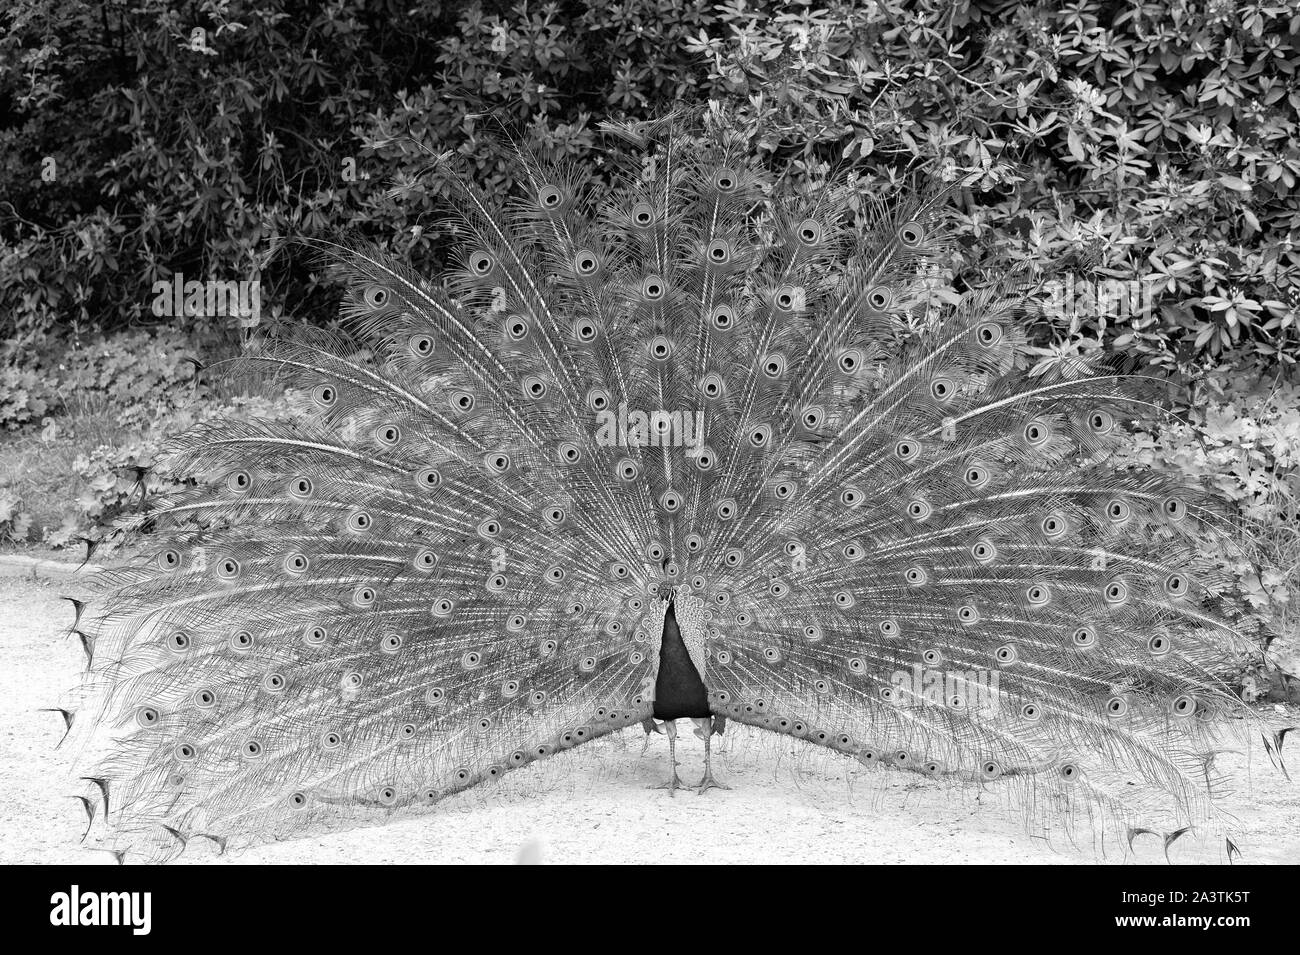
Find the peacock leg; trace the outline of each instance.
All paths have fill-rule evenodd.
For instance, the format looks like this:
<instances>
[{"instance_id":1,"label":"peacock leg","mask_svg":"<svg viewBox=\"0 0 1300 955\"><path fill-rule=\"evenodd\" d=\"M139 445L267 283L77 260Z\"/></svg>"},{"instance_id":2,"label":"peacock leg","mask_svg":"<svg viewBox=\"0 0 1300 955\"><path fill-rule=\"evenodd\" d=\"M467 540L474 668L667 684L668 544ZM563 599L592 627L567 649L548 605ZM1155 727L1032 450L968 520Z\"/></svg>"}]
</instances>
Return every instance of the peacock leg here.
<instances>
[{"instance_id":1,"label":"peacock leg","mask_svg":"<svg viewBox=\"0 0 1300 955\"><path fill-rule=\"evenodd\" d=\"M703 737L705 749L705 772L697 791L699 795L712 788L727 790L731 787L716 780L712 773L711 764L711 736L715 734L721 735L725 722L725 717L706 717L693 720L698 725L697 734Z\"/></svg>"},{"instance_id":2,"label":"peacock leg","mask_svg":"<svg viewBox=\"0 0 1300 955\"><path fill-rule=\"evenodd\" d=\"M667 720L662 724L668 737L670 749L671 778L669 782L655 785L648 788L668 790L670 797L679 788L685 788L677 773L677 763L675 755L676 725L674 720Z\"/></svg>"},{"instance_id":3,"label":"peacock leg","mask_svg":"<svg viewBox=\"0 0 1300 955\"><path fill-rule=\"evenodd\" d=\"M650 742L651 734L655 733L664 734L663 724L656 724L652 718L646 718L641 724L645 734L641 753L639 754L639 758L643 758L648 750Z\"/></svg>"}]
</instances>

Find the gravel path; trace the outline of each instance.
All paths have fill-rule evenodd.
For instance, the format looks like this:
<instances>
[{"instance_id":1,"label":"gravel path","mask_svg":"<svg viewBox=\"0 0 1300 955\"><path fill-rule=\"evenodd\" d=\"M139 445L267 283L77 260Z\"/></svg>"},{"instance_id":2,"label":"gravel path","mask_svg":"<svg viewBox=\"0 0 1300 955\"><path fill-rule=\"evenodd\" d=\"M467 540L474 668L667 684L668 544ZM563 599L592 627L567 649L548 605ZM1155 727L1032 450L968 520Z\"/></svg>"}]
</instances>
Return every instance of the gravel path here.
<instances>
[{"instance_id":1,"label":"gravel path","mask_svg":"<svg viewBox=\"0 0 1300 955\"><path fill-rule=\"evenodd\" d=\"M728 730L718 768L730 791L665 793L644 788L667 775L667 743L655 735L644 757L639 728L510 775L490 790L467 793L444 802L438 811L388 824L261 846L222 856L194 844L178 862L230 864L315 863L707 862L1016 863L1166 863L1158 838L1140 838L1132 854L1113 840L1095 844L1091 835L1049 842L1027 835L1018 818L997 808L995 796L971 794L944 783L874 770L799 742L742 728ZM0 663L8 691L0 697L0 863L110 863L108 853L88 851L77 845L85 820L65 784L68 754L56 748L63 728L57 713L39 712L75 683L84 658L74 638L61 637L72 610L57 594L75 591L75 583L29 576L0 577ZM1241 820L1234 838L1248 863L1300 863L1300 787L1284 779L1259 751L1252 755L1252 786L1229 799L1226 807ZM1173 863L1223 862L1221 842L1183 838L1169 852ZM682 778L694 781L702 770L702 745L691 733L681 733ZM1244 756L1222 757L1217 767L1239 779L1247 776Z\"/></svg>"}]
</instances>

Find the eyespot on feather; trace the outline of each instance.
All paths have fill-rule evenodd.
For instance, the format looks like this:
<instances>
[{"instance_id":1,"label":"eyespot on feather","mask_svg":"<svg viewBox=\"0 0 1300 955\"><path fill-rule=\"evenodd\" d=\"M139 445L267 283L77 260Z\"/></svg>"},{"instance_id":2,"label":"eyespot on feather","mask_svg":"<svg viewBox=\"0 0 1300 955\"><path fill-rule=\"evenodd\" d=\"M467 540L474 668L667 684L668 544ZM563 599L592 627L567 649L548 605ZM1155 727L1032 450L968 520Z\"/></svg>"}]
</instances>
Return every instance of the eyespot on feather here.
<instances>
[{"instance_id":1,"label":"eyespot on feather","mask_svg":"<svg viewBox=\"0 0 1300 955\"><path fill-rule=\"evenodd\" d=\"M924 523L932 514L932 508L924 499L914 499L907 504L906 511L908 516L914 521L918 523Z\"/></svg>"},{"instance_id":2,"label":"eyespot on feather","mask_svg":"<svg viewBox=\"0 0 1300 955\"><path fill-rule=\"evenodd\" d=\"M1025 441L1032 447L1038 448L1048 443L1052 436L1052 430L1046 421L1038 418L1031 418L1025 425L1022 432Z\"/></svg>"},{"instance_id":3,"label":"eyespot on feather","mask_svg":"<svg viewBox=\"0 0 1300 955\"><path fill-rule=\"evenodd\" d=\"M957 389L956 383L949 376L937 376L930 382L930 395L938 402L945 403L951 400L956 393Z\"/></svg>"},{"instance_id":4,"label":"eyespot on feather","mask_svg":"<svg viewBox=\"0 0 1300 955\"><path fill-rule=\"evenodd\" d=\"M314 404L323 409L328 409L332 407L336 404L338 396L337 389L331 384L322 384L315 387L312 391L312 399Z\"/></svg>"},{"instance_id":5,"label":"eyespot on feather","mask_svg":"<svg viewBox=\"0 0 1300 955\"><path fill-rule=\"evenodd\" d=\"M426 358L433 354L435 347L435 343L433 337L427 334L417 334L411 336L408 340L408 351L414 358Z\"/></svg>"},{"instance_id":6,"label":"eyespot on feather","mask_svg":"<svg viewBox=\"0 0 1300 955\"><path fill-rule=\"evenodd\" d=\"M990 348L995 346L1002 340L1003 334L1003 330L1001 326L993 322L984 322L977 327L975 335L977 340L980 345L986 348Z\"/></svg>"},{"instance_id":7,"label":"eyespot on feather","mask_svg":"<svg viewBox=\"0 0 1300 955\"><path fill-rule=\"evenodd\" d=\"M883 312L888 310L894 305L894 293L888 286L874 286L866 294L866 302L869 308L877 312Z\"/></svg>"},{"instance_id":8,"label":"eyespot on feather","mask_svg":"<svg viewBox=\"0 0 1300 955\"><path fill-rule=\"evenodd\" d=\"M545 211L554 211L560 208L564 201L564 194L556 185L547 183L541 186L536 194L539 207Z\"/></svg>"},{"instance_id":9,"label":"eyespot on feather","mask_svg":"<svg viewBox=\"0 0 1300 955\"><path fill-rule=\"evenodd\" d=\"M539 376L530 374L525 376L521 382L521 390L525 399L535 400L539 400L546 395L548 388L546 382Z\"/></svg>"},{"instance_id":10,"label":"eyespot on feather","mask_svg":"<svg viewBox=\"0 0 1300 955\"><path fill-rule=\"evenodd\" d=\"M921 224L913 219L901 224L897 230L898 241L906 248L912 249L918 247L923 241L925 237L925 231Z\"/></svg>"},{"instance_id":11,"label":"eyespot on feather","mask_svg":"<svg viewBox=\"0 0 1300 955\"><path fill-rule=\"evenodd\" d=\"M909 462L915 459L919 455L921 448L920 442L911 438L903 438L896 443L894 449L894 454L897 459L903 462Z\"/></svg>"},{"instance_id":12,"label":"eyespot on feather","mask_svg":"<svg viewBox=\"0 0 1300 955\"><path fill-rule=\"evenodd\" d=\"M1098 409L1089 413L1087 420L1089 429L1096 435L1105 435L1110 433L1115 425L1115 418L1110 412L1103 409Z\"/></svg>"},{"instance_id":13,"label":"eyespot on feather","mask_svg":"<svg viewBox=\"0 0 1300 955\"><path fill-rule=\"evenodd\" d=\"M655 222L655 213L653 207L648 203L640 202L633 206L630 215L632 221L635 226L641 228L648 228Z\"/></svg>"},{"instance_id":14,"label":"eyespot on feather","mask_svg":"<svg viewBox=\"0 0 1300 955\"><path fill-rule=\"evenodd\" d=\"M773 297L773 303L778 312L789 313L796 309L802 296L802 290L792 285L783 285L777 289Z\"/></svg>"},{"instance_id":15,"label":"eyespot on feather","mask_svg":"<svg viewBox=\"0 0 1300 955\"><path fill-rule=\"evenodd\" d=\"M1097 636L1096 632L1093 628L1086 626L1080 626L1074 630L1071 636L1072 643L1076 648L1083 649L1089 649L1096 645L1097 641Z\"/></svg>"},{"instance_id":16,"label":"eyespot on feather","mask_svg":"<svg viewBox=\"0 0 1300 955\"><path fill-rule=\"evenodd\" d=\"M823 236L823 229L820 223L812 219L804 219L797 228L796 233L799 242L806 247L811 247L820 242Z\"/></svg>"}]
</instances>

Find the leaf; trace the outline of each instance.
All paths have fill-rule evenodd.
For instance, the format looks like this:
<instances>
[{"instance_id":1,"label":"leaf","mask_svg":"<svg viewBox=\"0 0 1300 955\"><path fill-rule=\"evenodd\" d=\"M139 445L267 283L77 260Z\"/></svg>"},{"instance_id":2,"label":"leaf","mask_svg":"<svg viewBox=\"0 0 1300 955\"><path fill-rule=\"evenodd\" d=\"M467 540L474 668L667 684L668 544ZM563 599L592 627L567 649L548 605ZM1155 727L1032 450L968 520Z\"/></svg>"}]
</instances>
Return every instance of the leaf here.
<instances>
[{"instance_id":1,"label":"leaf","mask_svg":"<svg viewBox=\"0 0 1300 955\"><path fill-rule=\"evenodd\" d=\"M1081 163L1087 161L1087 155L1085 151L1081 140L1077 131L1073 128L1067 131L1067 147L1070 154L1075 160Z\"/></svg>"}]
</instances>

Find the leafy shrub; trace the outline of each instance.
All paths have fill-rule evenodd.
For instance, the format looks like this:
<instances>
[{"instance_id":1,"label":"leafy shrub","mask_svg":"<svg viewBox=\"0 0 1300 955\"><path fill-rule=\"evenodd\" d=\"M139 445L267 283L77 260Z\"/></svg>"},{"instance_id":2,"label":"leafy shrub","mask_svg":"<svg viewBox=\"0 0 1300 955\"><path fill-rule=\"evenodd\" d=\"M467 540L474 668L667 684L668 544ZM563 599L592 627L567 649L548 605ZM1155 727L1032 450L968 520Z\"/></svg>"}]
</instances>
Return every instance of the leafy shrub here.
<instances>
[{"instance_id":1,"label":"leafy shrub","mask_svg":"<svg viewBox=\"0 0 1300 955\"><path fill-rule=\"evenodd\" d=\"M0 428L11 431L40 422L55 401L43 376L30 368L0 367Z\"/></svg>"},{"instance_id":2,"label":"leafy shrub","mask_svg":"<svg viewBox=\"0 0 1300 955\"><path fill-rule=\"evenodd\" d=\"M31 523L31 516L22 509L22 503L19 497L10 490L0 488L0 541L23 541L27 539Z\"/></svg>"},{"instance_id":3,"label":"leafy shrub","mask_svg":"<svg viewBox=\"0 0 1300 955\"><path fill-rule=\"evenodd\" d=\"M118 425L128 429L142 429L155 419L208 396L207 386L196 376L195 344L178 330L163 328L153 331L137 329L106 336L96 336L69 349L53 349L30 360L34 363L23 367L0 367L0 426L11 431L41 422L47 415L88 413L110 409Z\"/></svg>"},{"instance_id":4,"label":"leafy shrub","mask_svg":"<svg viewBox=\"0 0 1300 955\"><path fill-rule=\"evenodd\" d=\"M275 255L275 236L357 230L428 268L443 256L449 233L438 221L439 176L419 174L433 152L459 152L484 181L506 185L496 133L507 129L519 144L553 158L592 158L598 119L718 100L776 166L795 173L823 162L851 162L870 186L886 191L919 166L945 179L969 171L979 179L958 198L965 220L963 262L1000 271L1021 263L1041 268L1083 245L1096 246L1105 274L1139 277L1153 291L1154 308L1137 315L1044 323L1045 339L1085 336L1172 368L1251 356L1290 363L1296 359L1300 258L1292 234L1299 219L1300 129L1297 125L1300 15L1292 5L1242 0L1083 0L1065 5L988 0L822 0L818 4L741 0L608 4L586 0L392 3L388 0L344 0L303 9L284 0L204 0L179 10L163 0L90 8L47 0L10 0L0 43L0 94L12 109L0 129L0 172L10 189L0 212L0 326L22 348L49 332L79 335L148 320L151 283L171 276L260 279L266 301L293 319L329 317L331 293L307 266Z\"/></svg>"},{"instance_id":5,"label":"leafy shrub","mask_svg":"<svg viewBox=\"0 0 1300 955\"><path fill-rule=\"evenodd\" d=\"M1119 454L1122 462L1173 468L1209 484L1235 506L1236 533L1228 540L1210 533L1200 537L1201 553L1229 573L1238 595L1279 633L1295 635L1293 596L1300 588L1300 387L1270 375L1249 377L1236 370L1228 374L1211 374L1198 384L1188 415L1181 420L1162 419L1148 423Z\"/></svg>"},{"instance_id":6,"label":"leafy shrub","mask_svg":"<svg viewBox=\"0 0 1300 955\"><path fill-rule=\"evenodd\" d=\"M229 400L197 402L160 418L147 430L116 443L98 445L77 456L72 468L82 490L68 511L61 526L47 531L43 540L52 547L63 547L82 536L100 540L103 554L128 541L147 519L149 511L184 485L169 469L165 451L170 438L214 417L288 421L307 415L308 399L298 392L287 392L274 397L237 397Z\"/></svg>"}]
</instances>

